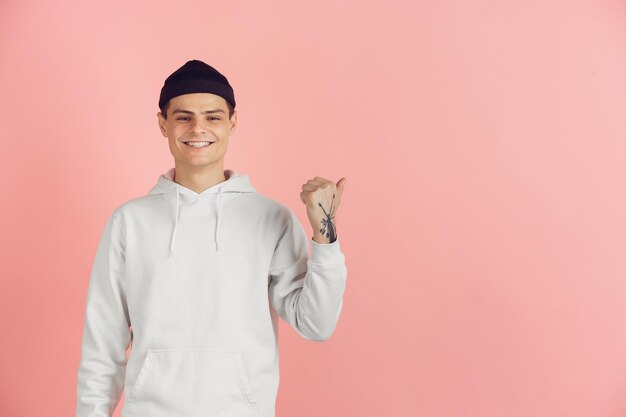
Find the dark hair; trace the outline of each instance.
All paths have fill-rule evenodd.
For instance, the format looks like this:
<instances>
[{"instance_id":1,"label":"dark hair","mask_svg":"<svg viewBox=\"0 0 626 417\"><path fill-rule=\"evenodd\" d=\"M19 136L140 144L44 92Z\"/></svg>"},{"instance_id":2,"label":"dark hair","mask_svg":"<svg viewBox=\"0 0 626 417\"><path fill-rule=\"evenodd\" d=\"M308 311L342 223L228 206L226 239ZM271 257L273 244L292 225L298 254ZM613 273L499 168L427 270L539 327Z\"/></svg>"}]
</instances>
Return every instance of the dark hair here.
<instances>
[{"instance_id":1,"label":"dark hair","mask_svg":"<svg viewBox=\"0 0 626 417\"><path fill-rule=\"evenodd\" d=\"M170 101L169 99L160 110L165 120L167 120L167 111L169 107ZM231 118L234 111L234 109L232 105L227 101L226 100L226 104L228 109L228 116L229 120Z\"/></svg>"}]
</instances>

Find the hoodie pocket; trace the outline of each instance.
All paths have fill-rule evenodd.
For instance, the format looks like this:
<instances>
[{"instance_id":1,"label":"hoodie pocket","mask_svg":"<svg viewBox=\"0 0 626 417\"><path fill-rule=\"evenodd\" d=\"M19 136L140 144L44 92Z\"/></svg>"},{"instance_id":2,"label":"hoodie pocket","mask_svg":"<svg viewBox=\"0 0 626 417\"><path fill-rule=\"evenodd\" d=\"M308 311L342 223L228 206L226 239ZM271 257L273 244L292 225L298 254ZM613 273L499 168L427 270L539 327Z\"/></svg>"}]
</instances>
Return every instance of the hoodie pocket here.
<instances>
[{"instance_id":1,"label":"hoodie pocket","mask_svg":"<svg viewBox=\"0 0 626 417\"><path fill-rule=\"evenodd\" d=\"M128 395L127 400L132 415L158 417L178 415L192 416L219 415L255 415L250 412L256 407L256 400L250 388L246 370L240 352L212 349L148 349L143 365L133 386Z\"/></svg>"}]
</instances>

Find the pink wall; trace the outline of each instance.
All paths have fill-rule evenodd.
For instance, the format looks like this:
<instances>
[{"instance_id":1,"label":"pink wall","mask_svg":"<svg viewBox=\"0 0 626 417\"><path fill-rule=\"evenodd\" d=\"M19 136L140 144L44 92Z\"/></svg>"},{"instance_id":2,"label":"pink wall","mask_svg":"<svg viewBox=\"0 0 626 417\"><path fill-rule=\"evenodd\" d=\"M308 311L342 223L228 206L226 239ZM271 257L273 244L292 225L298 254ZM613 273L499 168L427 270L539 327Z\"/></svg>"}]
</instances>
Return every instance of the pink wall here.
<instances>
[{"instance_id":1,"label":"pink wall","mask_svg":"<svg viewBox=\"0 0 626 417\"><path fill-rule=\"evenodd\" d=\"M350 272L342 315L334 336L323 345L306 341L281 322L281 382L277 417L359 416L490 417L616 417L626 415L626 81L626 3L622 1L469 1L161 2L3 1L0 5L0 113L5 181L2 187L0 309L0 415L13 417L73 415L87 280L99 235L112 208L143 193L174 163L156 122L158 93L165 77L189 59L202 59L225 73L235 88L240 122L224 166L249 174L257 190L292 207L307 228L305 209L299 200L300 184L315 176L348 180L336 221Z\"/></svg>"}]
</instances>

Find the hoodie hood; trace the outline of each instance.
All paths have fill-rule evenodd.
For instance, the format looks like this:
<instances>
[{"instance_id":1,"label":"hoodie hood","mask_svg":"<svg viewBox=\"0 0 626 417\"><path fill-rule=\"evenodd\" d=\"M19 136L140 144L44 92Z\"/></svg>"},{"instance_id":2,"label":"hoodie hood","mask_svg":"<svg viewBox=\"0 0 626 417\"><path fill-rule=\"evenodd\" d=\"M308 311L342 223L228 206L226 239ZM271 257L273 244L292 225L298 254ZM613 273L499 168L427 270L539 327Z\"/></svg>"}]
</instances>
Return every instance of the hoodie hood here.
<instances>
[{"instance_id":1,"label":"hoodie hood","mask_svg":"<svg viewBox=\"0 0 626 417\"><path fill-rule=\"evenodd\" d=\"M248 175L240 175L235 170L229 169L224 170L225 181L216 184L199 193L192 190L174 181L175 175L175 168L171 168L157 178L157 183L149 190L148 195L157 194L163 195L167 198L175 199L175 206L173 211L174 223L170 243L170 256L173 255L175 243L176 233L178 225L180 206L186 199L193 203L200 199L215 199L216 211L216 224L214 237L216 246L216 251L219 251L220 221L223 200L229 198L233 198L244 193L256 193L255 188L251 185L250 180Z\"/></svg>"}]
</instances>

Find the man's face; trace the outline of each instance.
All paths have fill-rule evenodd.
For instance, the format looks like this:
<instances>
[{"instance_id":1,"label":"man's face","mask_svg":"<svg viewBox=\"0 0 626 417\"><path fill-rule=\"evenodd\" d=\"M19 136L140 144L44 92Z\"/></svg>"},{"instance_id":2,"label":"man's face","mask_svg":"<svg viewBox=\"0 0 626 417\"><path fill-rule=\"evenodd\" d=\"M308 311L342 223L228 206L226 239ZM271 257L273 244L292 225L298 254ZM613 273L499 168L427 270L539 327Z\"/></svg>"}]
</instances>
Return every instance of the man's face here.
<instances>
[{"instance_id":1,"label":"man's face","mask_svg":"<svg viewBox=\"0 0 626 417\"><path fill-rule=\"evenodd\" d=\"M236 110L229 121L228 110L225 99L220 96L209 93L194 93L174 97L170 101L167 121L163 118L159 111L157 115L160 129L164 137L168 138L170 150L177 164L192 166L206 166L222 161L227 149L229 138L235 130L237 118ZM209 141L213 143L205 147L193 147L184 143L189 141Z\"/></svg>"}]
</instances>

